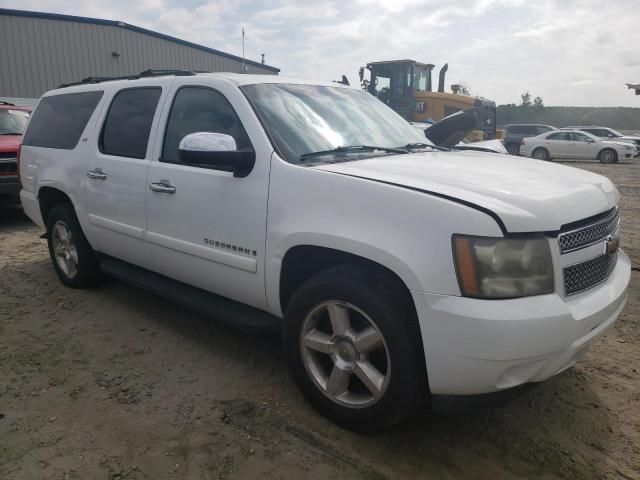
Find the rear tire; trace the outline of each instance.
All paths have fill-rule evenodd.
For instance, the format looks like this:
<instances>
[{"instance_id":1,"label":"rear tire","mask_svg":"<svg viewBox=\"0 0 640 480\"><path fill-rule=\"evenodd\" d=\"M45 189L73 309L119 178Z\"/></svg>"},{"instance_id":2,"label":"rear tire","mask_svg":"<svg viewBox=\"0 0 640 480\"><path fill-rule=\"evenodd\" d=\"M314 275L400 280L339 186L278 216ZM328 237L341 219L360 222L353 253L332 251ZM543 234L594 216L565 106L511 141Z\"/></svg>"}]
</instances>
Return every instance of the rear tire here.
<instances>
[{"instance_id":1,"label":"rear tire","mask_svg":"<svg viewBox=\"0 0 640 480\"><path fill-rule=\"evenodd\" d=\"M547 161L551 160L549 153L545 148L540 148L535 149L532 154L532 158L534 158L540 160Z\"/></svg>"},{"instance_id":2,"label":"rear tire","mask_svg":"<svg viewBox=\"0 0 640 480\"><path fill-rule=\"evenodd\" d=\"M508 143L506 146L507 152L511 155L517 156L519 155L520 145L516 143Z\"/></svg>"},{"instance_id":3,"label":"rear tire","mask_svg":"<svg viewBox=\"0 0 640 480\"><path fill-rule=\"evenodd\" d=\"M88 288L95 285L101 277L98 263L93 250L83 233L73 208L70 204L62 204L53 207L47 218L47 238L50 256L55 270L63 284L72 288Z\"/></svg>"},{"instance_id":4,"label":"rear tire","mask_svg":"<svg viewBox=\"0 0 640 480\"><path fill-rule=\"evenodd\" d=\"M284 349L296 384L314 408L340 426L354 431L369 432L390 427L413 414L428 399L428 387L424 356L415 310L407 291L387 274L352 266L338 266L322 272L303 283L293 295L286 308L283 333Z\"/></svg>"},{"instance_id":5,"label":"rear tire","mask_svg":"<svg viewBox=\"0 0 640 480\"><path fill-rule=\"evenodd\" d=\"M608 148L607 149L603 149L598 155L598 160L602 163L608 164L617 163L618 161L618 155L616 151L612 149Z\"/></svg>"}]
</instances>

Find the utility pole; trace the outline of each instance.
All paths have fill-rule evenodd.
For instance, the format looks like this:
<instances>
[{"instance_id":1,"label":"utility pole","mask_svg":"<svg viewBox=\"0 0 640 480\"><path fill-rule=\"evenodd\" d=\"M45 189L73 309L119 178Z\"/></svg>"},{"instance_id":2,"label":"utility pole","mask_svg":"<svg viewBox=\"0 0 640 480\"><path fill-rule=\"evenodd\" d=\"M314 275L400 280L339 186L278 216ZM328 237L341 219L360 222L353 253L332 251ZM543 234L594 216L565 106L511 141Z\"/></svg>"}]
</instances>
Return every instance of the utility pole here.
<instances>
[{"instance_id":1,"label":"utility pole","mask_svg":"<svg viewBox=\"0 0 640 480\"><path fill-rule=\"evenodd\" d=\"M246 73L245 62L245 31L243 26L242 28L242 73Z\"/></svg>"}]
</instances>

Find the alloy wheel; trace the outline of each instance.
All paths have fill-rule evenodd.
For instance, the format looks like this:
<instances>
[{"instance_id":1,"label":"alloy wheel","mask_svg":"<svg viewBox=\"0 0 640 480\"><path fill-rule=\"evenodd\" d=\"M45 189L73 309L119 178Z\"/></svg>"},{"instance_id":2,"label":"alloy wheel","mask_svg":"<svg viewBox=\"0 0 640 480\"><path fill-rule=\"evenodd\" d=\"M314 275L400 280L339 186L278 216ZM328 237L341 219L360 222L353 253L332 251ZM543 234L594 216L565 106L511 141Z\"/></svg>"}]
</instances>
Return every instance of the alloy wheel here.
<instances>
[{"instance_id":1,"label":"alloy wheel","mask_svg":"<svg viewBox=\"0 0 640 480\"><path fill-rule=\"evenodd\" d=\"M390 355L383 335L371 318L360 309L348 303L334 300L324 302L316 306L304 319L300 336L300 347L303 363L309 375L319 390L330 399L338 404L352 408L360 408L367 407L377 402L383 397L389 384L391 373Z\"/></svg>"},{"instance_id":2,"label":"alloy wheel","mask_svg":"<svg viewBox=\"0 0 640 480\"><path fill-rule=\"evenodd\" d=\"M78 268L78 253L76 244L73 235L68 226L65 222L59 220L54 224L51 238L53 250L56 262L58 266L65 276L71 279L77 274Z\"/></svg>"}]
</instances>

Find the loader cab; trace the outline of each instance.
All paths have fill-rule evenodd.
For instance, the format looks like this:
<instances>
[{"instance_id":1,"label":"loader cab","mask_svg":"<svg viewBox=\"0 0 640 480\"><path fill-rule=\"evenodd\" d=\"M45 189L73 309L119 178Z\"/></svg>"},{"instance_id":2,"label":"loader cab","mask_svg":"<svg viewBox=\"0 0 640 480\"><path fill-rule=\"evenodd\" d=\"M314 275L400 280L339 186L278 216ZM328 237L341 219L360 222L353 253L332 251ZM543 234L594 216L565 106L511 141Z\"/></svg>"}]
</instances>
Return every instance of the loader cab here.
<instances>
[{"instance_id":1,"label":"loader cab","mask_svg":"<svg viewBox=\"0 0 640 480\"><path fill-rule=\"evenodd\" d=\"M368 63L366 67L370 72L370 80L363 84L368 92L377 97L406 119L411 121L415 98L417 92L431 91L432 87L431 80L431 75L434 65L421 63L410 60L401 60L397 61L385 61ZM360 72L361 81L364 81L364 68Z\"/></svg>"}]
</instances>

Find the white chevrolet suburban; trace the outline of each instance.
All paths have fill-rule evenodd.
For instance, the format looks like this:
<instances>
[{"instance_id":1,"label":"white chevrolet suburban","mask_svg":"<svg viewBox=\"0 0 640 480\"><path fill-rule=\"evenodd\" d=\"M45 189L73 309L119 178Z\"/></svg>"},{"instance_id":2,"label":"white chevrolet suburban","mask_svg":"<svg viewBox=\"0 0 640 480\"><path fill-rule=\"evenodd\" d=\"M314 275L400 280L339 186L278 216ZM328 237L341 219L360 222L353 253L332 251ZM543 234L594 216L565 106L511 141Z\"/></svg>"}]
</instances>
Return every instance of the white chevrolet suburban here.
<instances>
[{"instance_id":1,"label":"white chevrolet suburban","mask_svg":"<svg viewBox=\"0 0 640 480\"><path fill-rule=\"evenodd\" d=\"M21 202L29 218L45 229L53 266L63 284L79 289L93 285L104 272L237 326L254 329L280 329L295 381L312 405L336 423L355 430L374 430L399 422L427 401L438 410L508 396L573 366L585 349L614 323L624 307L630 275L630 260L619 248L618 191L608 179L585 171L540 161L474 152L451 152L435 146L407 122L370 94L337 84L322 84L275 76L148 72L122 80L92 79L51 91L42 96L28 125L20 153Z\"/></svg>"}]
</instances>

